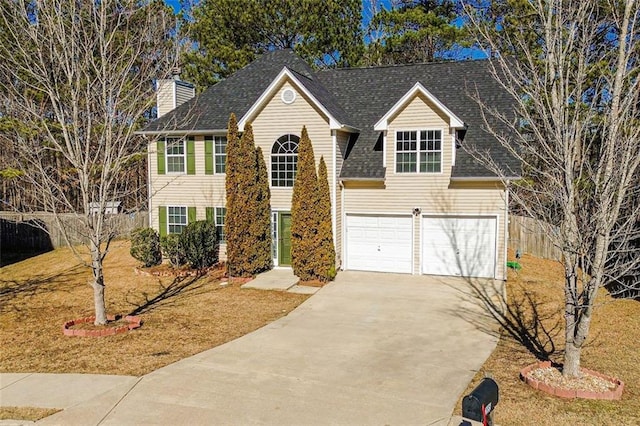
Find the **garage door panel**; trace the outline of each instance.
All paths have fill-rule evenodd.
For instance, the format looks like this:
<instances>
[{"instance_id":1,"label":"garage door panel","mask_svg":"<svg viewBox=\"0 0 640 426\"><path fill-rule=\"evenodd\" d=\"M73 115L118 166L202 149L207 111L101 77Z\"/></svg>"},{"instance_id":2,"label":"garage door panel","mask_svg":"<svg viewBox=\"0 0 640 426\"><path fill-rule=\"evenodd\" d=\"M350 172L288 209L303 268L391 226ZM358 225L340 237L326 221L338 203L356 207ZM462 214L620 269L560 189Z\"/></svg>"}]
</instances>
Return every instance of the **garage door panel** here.
<instances>
[{"instance_id":1,"label":"garage door panel","mask_svg":"<svg viewBox=\"0 0 640 426\"><path fill-rule=\"evenodd\" d=\"M347 269L387 272L411 273L412 263L412 217L377 216L359 215L347 215Z\"/></svg>"},{"instance_id":2,"label":"garage door panel","mask_svg":"<svg viewBox=\"0 0 640 426\"><path fill-rule=\"evenodd\" d=\"M452 275L476 277L494 277L495 266L496 219L492 217L423 217L422 236L422 270L424 274L443 275Z\"/></svg>"}]
</instances>

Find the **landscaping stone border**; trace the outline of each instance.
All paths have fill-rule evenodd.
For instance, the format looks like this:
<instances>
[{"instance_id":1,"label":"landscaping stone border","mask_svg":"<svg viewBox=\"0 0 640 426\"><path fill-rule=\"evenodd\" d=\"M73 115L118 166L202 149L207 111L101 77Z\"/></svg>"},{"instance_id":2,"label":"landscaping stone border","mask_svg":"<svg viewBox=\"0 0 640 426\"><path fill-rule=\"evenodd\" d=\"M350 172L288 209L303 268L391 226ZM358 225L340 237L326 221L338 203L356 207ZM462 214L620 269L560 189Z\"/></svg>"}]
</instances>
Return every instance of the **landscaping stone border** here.
<instances>
[{"instance_id":1,"label":"landscaping stone border","mask_svg":"<svg viewBox=\"0 0 640 426\"><path fill-rule=\"evenodd\" d=\"M93 323L95 320L95 316L90 316L65 322L63 326L63 334L67 336L94 337L100 337L120 334L140 327L142 323L141 316L125 316L124 319L128 324L115 327L92 330L82 329L71 329L72 326L84 323ZM107 319L110 321L115 321L123 318L119 315L107 315Z\"/></svg>"},{"instance_id":2,"label":"landscaping stone border","mask_svg":"<svg viewBox=\"0 0 640 426\"><path fill-rule=\"evenodd\" d=\"M624 382L618 379L584 368L580 368L584 373L604 379L616 385L615 389L604 392L587 391L583 390L568 389L559 387L555 387L528 376L530 372L538 368L551 368L553 364L549 361L542 361L530 365L521 370L520 377L524 382L533 388L544 392L553 395L563 398L575 398L605 400L617 400L621 399L622 394L624 387Z\"/></svg>"}]
</instances>

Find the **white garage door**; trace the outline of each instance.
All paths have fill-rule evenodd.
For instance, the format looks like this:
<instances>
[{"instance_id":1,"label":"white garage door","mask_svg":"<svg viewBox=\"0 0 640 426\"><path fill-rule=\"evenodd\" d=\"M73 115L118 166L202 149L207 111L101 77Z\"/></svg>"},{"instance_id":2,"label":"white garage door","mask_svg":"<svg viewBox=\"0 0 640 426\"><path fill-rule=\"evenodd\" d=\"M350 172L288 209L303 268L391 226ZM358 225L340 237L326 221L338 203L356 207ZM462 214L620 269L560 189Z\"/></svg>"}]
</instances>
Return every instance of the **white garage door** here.
<instances>
[{"instance_id":1,"label":"white garage door","mask_svg":"<svg viewBox=\"0 0 640 426\"><path fill-rule=\"evenodd\" d=\"M347 269L356 270L384 272L412 273L412 216L385 216L347 215L347 239L346 243L347 253Z\"/></svg>"},{"instance_id":2,"label":"white garage door","mask_svg":"<svg viewBox=\"0 0 640 426\"><path fill-rule=\"evenodd\" d=\"M422 225L422 270L423 274L440 275L450 275L470 277L486 277L493 278L495 273L496 251L496 217L424 217Z\"/></svg>"}]
</instances>

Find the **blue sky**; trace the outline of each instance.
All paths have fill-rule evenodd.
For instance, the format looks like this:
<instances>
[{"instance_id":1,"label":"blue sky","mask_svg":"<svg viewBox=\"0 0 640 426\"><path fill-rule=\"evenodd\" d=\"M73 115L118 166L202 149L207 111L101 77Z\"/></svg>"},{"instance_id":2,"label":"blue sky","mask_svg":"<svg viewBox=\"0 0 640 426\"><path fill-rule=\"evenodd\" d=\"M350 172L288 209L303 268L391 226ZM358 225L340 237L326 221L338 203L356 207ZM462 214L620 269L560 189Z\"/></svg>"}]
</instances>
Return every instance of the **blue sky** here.
<instances>
[{"instance_id":1,"label":"blue sky","mask_svg":"<svg viewBox=\"0 0 640 426\"><path fill-rule=\"evenodd\" d=\"M176 12L178 12L180 9L180 1L178 0L165 0L165 4L166 3L173 7Z\"/></svg>"}]
</instances>

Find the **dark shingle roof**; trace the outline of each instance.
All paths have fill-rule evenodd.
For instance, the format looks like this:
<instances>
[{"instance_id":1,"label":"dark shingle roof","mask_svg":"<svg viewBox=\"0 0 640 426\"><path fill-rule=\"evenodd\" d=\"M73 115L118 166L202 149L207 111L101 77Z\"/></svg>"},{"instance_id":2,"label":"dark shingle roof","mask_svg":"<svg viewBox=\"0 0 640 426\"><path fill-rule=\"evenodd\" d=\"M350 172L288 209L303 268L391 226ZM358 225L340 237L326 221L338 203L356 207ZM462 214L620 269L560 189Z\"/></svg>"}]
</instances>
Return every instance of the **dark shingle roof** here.
<instances>
[{"instance_id":1,"label":"dark shingle roof","mask_svg":"<svg viewBox=\"0 0 640 426\"><path fill-rule=\"evenodd\" d=\"M186 130L219 130L226 129L230 114L234 112L239 120L259 98L263 92L285 67L303 76L311 77L313 73L311 67L291 50L280 50L263 54L257 59L228 78L219 82L202 93L174 110L149 124L143 131Z\"/></svg>"},{"instance_id":2,"label":"dark shingle roof","mask_svg":"<svg viewBox=\"0 0 640 426\"><path fill-rule=\"evenodd\" d=\"M481 150L491 149L492 157L502 162L512 162L510 157L493 136L484 130L485 126L479 105L467 95L477 88L482 98L490 105L508 107L510 103L508 95L489 74L489 61L466 61L365 68L344 69L321 71L316 74L321 82L335 95L357 127L364 129L343 166L341 177L345 178L354 177L383 177L382 152L375 147L379 144L379 132L373 132L373 125L380 120L418 81L468 126L463 144ZM453 177L489 177L494 175L464 150L459 149L456 156L456 165L453 171Z\"/></svg>"},{"instance_id":3,"label":"dark shingle roof","mask_svg":"<svg viewBox=\"0 0 640 426\"><path fill-rule=\"evenodd\" d=\"M309 66L290 50L266 53L227 79L216 84L197 97L150 124L145 130L154 131L165 129L173 123L181 123L172 127L181 130L204 130L225 129L229 114L234 111L239 119L245 114L284 67L290 69L299 81L334 118L342 124L358 129L360 133L351 137L340 178L383 179L385 172L382 163L381 132L374 131L373 126L419 81L422 85L466 124L467 128L463 143L465 147L474 147L482 151L490 150L492 158L499 163L516 170L516 162L487 130L479 106L469 95L477 90L484 102L503 111L508 111L512 103L508 95L490 75L489 61L466 61L363 68L335 69L314 72ZM491 177L495 175L463 149L458 149L452 177Z\"/></svg>"}]
</instances>

